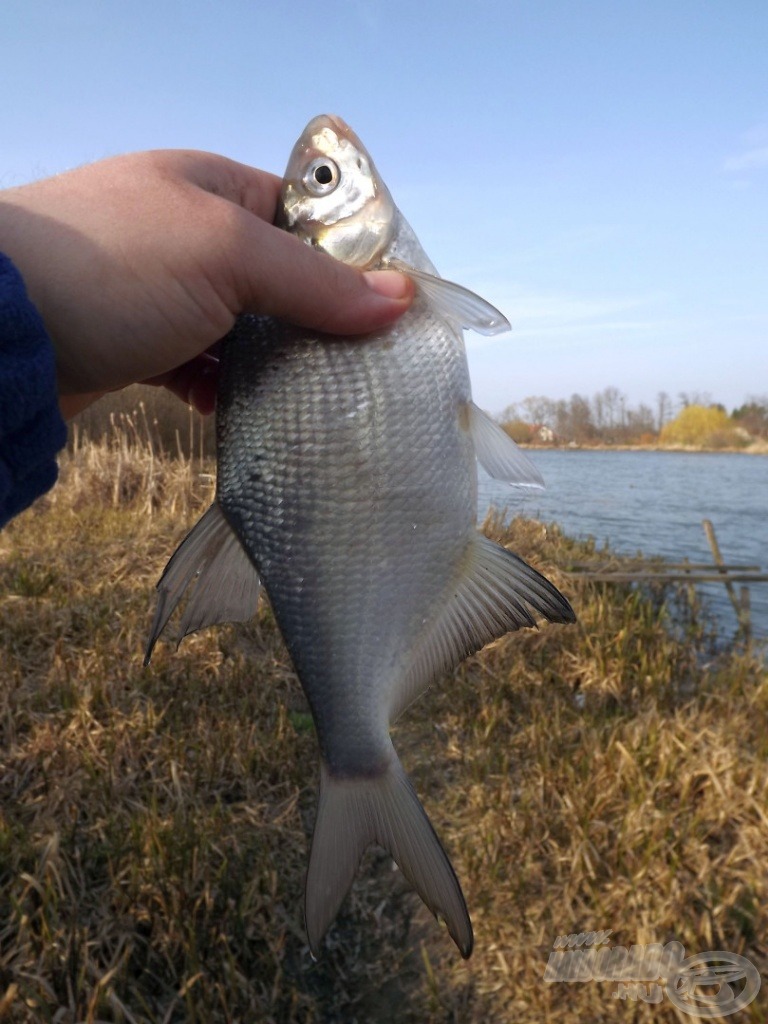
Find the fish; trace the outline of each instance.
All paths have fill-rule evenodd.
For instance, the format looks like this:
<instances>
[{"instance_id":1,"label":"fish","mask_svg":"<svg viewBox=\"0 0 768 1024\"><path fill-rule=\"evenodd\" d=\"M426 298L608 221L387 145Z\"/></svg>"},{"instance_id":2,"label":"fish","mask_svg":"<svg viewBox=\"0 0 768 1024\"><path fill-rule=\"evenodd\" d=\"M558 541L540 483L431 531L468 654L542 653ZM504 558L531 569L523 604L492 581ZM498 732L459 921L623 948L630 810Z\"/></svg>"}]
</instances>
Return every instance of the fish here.
<instances>
[{"instance_id":1,"label":"fish","mask_svg":"<svg viewBox=\"0 0 768 1024\"><path fill-rule=\"evenodd\" d=\"M305 920L310 952L316 959L369 844L386 849L431 912L445 924L463 958L471 955L474 940L470 917L457 875L395 751L389 729L404 709L469 655L513 629L537 626L537 616L558 624L576 621L572 607L554 585L514 553L485 537L477 528L477 463L493 476L523 487L541 487L541 475L504 431L473 403L462 330L493 334L509 329L508 320L482 297L440 276L398 208L359 137L337 116L321 115L309 122L288 159L275 223L309 245L361 270L391 268L410 275L416 288L413 303L397 322L362 339L331 336L264 316L241 315L223 342L217 400L217 480L215 501L174 552L162 576L144 664L186 590L190 591L178 629L179 637L214 623L251 619L263 587L312 712L320 753L319 796L305 887Z\"/></svg>"}]
</instances>

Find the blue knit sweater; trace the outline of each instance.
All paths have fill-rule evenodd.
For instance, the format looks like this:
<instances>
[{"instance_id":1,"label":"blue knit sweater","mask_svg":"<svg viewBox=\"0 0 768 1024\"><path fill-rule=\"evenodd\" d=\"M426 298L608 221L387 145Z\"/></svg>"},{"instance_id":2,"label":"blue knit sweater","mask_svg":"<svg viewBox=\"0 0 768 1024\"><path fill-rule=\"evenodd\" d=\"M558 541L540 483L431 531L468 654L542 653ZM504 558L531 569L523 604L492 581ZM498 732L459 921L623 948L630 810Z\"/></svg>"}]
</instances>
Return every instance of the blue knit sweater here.
<instances>
[{"instance_id":1,"label":"blue knit sweater","mask_svg":"<svg viewBox=\"0 0 768 1024\"><path fill-rule=\"evenodd\" d=\"M59 411L53 348L41 318L29 299L21 276L8 258L0 253L0 527L53 486L57 476L56 454L66 443L66 427Z\"/></svg>"}]
</instances>

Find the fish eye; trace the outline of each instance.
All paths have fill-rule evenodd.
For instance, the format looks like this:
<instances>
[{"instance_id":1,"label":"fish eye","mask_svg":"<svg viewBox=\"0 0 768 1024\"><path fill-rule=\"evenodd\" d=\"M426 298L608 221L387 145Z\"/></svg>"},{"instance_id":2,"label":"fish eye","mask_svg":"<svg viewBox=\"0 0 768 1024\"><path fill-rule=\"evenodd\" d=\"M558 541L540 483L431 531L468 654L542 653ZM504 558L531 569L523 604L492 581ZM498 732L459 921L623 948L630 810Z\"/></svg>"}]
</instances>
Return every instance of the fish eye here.
<instances>
[{"instance_id":1,"label":"fish eye","mask_svg":"<svg viewBox=\"0 0 768 1024\"><path fill-rule=\"evenodd\" d=\"M305 172L303 182L307 190L315 196L323 196L331 193L338 185L340 178L340 173L337 163L327 158L317 158L310 163Z\"/></svg>"}]
</instances>

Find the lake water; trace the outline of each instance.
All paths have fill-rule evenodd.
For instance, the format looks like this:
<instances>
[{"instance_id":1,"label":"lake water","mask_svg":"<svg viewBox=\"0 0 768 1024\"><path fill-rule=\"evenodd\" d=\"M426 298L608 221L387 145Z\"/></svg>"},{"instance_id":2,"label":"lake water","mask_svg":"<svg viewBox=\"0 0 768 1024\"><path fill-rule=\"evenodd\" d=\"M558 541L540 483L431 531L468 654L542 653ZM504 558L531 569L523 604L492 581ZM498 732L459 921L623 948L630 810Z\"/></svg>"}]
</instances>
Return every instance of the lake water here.
<instances>
[{"instance_id":1,"label":"lake water","mask_svg":"<svg viewBox=\"0 0 768 1024\"><path fill-rule=\"evenodd\" d=\"M768 573L768 456L727 453L693 453L630 451L536 450L526 452L544 476L547 490L528 492L496 482L480 472L480 519L491 505L521 515L557 523L571 536L607 541L616 553L660 555L674 561L688 560L710 564L714 561L701 524L705 517L712 521L725 563L758 566ZM736 630L736 618L723 585L712 584L699 587L726 634ZM755 636L768 637L768 582L751 585L752 624Z\"/></svg>"}]
</instances>

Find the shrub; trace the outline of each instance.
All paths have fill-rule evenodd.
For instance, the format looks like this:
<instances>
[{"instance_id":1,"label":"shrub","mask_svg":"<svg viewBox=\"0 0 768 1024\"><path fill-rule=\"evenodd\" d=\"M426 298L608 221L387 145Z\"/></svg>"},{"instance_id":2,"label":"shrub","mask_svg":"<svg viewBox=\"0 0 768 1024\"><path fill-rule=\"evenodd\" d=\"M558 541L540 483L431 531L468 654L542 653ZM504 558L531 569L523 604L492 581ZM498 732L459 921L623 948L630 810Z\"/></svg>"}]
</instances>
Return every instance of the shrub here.
<instances>
[{"instance_id":1,"label":"shrub","mask_svg":"<svg viewBox=\"0 0 768 1024\"><path fill-rule=\"evenodd\" d=\"M696 447L706 447L709 437L733 428L730 419L721 408L712 406L689 405L682 410L676 418L662 428L660 435L660 443L667 445L684 445Z\"/></svg>"}]
</instances>

